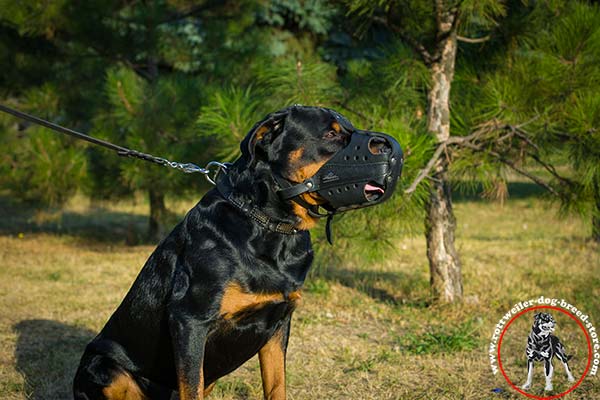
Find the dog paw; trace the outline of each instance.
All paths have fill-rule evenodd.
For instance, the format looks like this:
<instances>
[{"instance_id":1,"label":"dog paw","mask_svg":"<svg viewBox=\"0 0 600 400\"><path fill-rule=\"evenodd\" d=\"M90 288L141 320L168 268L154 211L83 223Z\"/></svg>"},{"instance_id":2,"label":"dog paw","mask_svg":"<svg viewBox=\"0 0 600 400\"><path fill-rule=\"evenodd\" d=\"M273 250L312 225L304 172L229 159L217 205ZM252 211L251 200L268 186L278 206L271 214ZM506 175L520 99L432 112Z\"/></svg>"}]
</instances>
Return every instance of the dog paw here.
<instances>
[{"instance_id":1,"label":"dog paw","mask_svg":"<svg viewBox=\"0 0 600 400\"><path fill-rule=\"evenodd\" d=\"M526 383L522 385L521 388L521 389L526 390L530 389L531 385L530 383Z\"/></svg>"},{"instance_id":2,"label":"dog paw","mask_svg":"<svg viewBox=\"0 0 600 400\"><path fill-rule=\"evenodd\" d=\"M575 382L575 378L573 376L569 376L568 379L569 382Z\"/></svg>"},{"instance_id":3,"label":"dog paw","mask_svg":"<svg viewBox=\"0 0 600 400\"><path fill-rule=\"evenodd\" d=\"M553 391L553 385L551 384L547 384L545 387L545 391Z\"/></svg>"}]
</instances>

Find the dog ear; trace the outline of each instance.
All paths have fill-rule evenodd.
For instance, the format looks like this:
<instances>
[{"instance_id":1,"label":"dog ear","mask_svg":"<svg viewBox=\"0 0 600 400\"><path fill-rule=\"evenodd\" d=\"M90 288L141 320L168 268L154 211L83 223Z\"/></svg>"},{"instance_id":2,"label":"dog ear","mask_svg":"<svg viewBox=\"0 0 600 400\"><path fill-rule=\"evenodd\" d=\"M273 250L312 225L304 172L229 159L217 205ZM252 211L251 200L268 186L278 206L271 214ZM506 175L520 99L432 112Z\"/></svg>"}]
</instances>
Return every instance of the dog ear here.
<instances>
[{"instance_id":1,"label":"dog ear","mask_svg":"<svg viewBox=\"0 0 600 400\"><path fill-rule=\"evenodd\" d=\"M269 143L282 131L285 118L288 114L288 109L284 109L267 115L264 119L255 124L241 143L241 150L242 154L248 161L248 165L253 165L255 158L257 145L263 143Z\"/></svg>"}]
</instances>

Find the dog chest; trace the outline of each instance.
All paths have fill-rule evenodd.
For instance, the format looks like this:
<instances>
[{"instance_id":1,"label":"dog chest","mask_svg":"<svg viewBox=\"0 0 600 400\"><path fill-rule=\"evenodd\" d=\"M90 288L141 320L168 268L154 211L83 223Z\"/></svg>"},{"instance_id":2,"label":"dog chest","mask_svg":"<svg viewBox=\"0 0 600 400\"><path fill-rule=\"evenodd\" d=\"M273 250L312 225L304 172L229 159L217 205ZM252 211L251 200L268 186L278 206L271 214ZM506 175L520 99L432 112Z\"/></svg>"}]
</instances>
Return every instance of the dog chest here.
<instances>
[{"instance_id":1,"label":"dog chest","mask_svg":"<svg viewBox=\"0 0 600 400\"><path fill-rule=\"evenodd\" d=\"M269 340L279 330L289 322L292 313L300 298L300 292L293 292L286 296L281 293L249 293L241 291L239 287L233 286L226 290L221 303L221 315L208 336L205 349L204 366L205 384L209 384L236 369L256 354Z\"/></svg>"}]
</instances>

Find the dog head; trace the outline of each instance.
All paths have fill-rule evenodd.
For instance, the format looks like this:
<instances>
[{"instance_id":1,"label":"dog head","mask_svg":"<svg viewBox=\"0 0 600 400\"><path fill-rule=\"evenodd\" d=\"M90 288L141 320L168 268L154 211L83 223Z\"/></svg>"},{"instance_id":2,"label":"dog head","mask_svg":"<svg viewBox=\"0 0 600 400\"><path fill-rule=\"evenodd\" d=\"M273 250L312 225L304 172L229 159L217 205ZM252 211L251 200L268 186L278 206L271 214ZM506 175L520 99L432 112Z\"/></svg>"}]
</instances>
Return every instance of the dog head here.
<instances>
[{"instance_id":1,"label":"dog head","mask_svg":"<svg viewBox=\"0 0 600 400\"><path fill-rule=\"evenodd\" d=\"M334 212L374 205L390 197L400 173L402 156L399 144L392 138L384 134L358 130L343 116L332 110L319 107L292 106L269 115L252 128L240 146L246 167L259 173L266 170L273 177L280 197L291 206L295 215L300 218L299 229L307 229L315 225L319 206L330 212Z\"/></svg>"},{"instance_id":2,"label":"dog head","mask_svg":"<svg viewBox=\"0 0 600 400\"><path fill-rule=\"evenodd\" d=\"M555 330L556 323L554 319L551 314L547 313L537 313L534 315L534 319L533 328L534 332L542 336L547 336Z\"/></svg>"}]
</instances>

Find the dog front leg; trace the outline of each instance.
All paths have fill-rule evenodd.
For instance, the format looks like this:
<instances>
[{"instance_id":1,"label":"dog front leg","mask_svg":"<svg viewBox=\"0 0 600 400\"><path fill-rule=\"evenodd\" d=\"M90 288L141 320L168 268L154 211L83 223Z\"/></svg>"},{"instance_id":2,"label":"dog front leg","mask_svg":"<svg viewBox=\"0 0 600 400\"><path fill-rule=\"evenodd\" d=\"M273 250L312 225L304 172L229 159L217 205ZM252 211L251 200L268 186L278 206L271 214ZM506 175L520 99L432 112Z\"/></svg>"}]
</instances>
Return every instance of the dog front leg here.
<instances>
[{"instance_id":1,"label":"dog front leg","mask_svg":"<svg viewBox=\"0 0 600 400\"><path fill-rule=\"evenodd\" d=\"M532 383L533 375L533 369L534 363L532 359L528 359L528 363L527 364L528 368L527 379L525 383L520 387L525 390L530 389Z\"/></svg>"},{"instance_id":2,"label":"dog front leg","mask_svg":"<svg viewBox=\"0 0 600 400\"><path fill-rule=\"evenodd\" d=\"M563 361L563 363L565 370L567 374L568 380L570 382L575 382L575 379L568 365L567 361Z\"/></svg>"},{"instance_id":3,"label":"dog front leg","mask_svg":"<svg viewBox=\"0 0 600 400\"><path fill-rule=\"evenodd\" d=\"M547 391L551 391L553 390L552 379L554 368L550 358L545 361L545 375L546 381L545 390Z\"/></svg>"},{"instance_id":4,"label":"dog front leg","mask_svg":"<svg viewBox=\"0 0 600 400\"><path fill-rule=\"evenodd\" d=\"M180 400L204 400L204 379L203 366L205 345L208 332L207 324L184 316L172 316L170 319L170 326L176 371L178 381L179 397Z\"/></svg>"},{"instance_id":5,"label":"dog front leg","mask_svg":"<svg viewBox=\"0 0 600 400\"><path fill-rule=\"evenodd\" d=\"M269 400L286 400L285 374L285 360L289 333L290 323L289 319L269 340L259 351L259 357L263 387L264 399Z\"/></svg>"}]
</instances>

